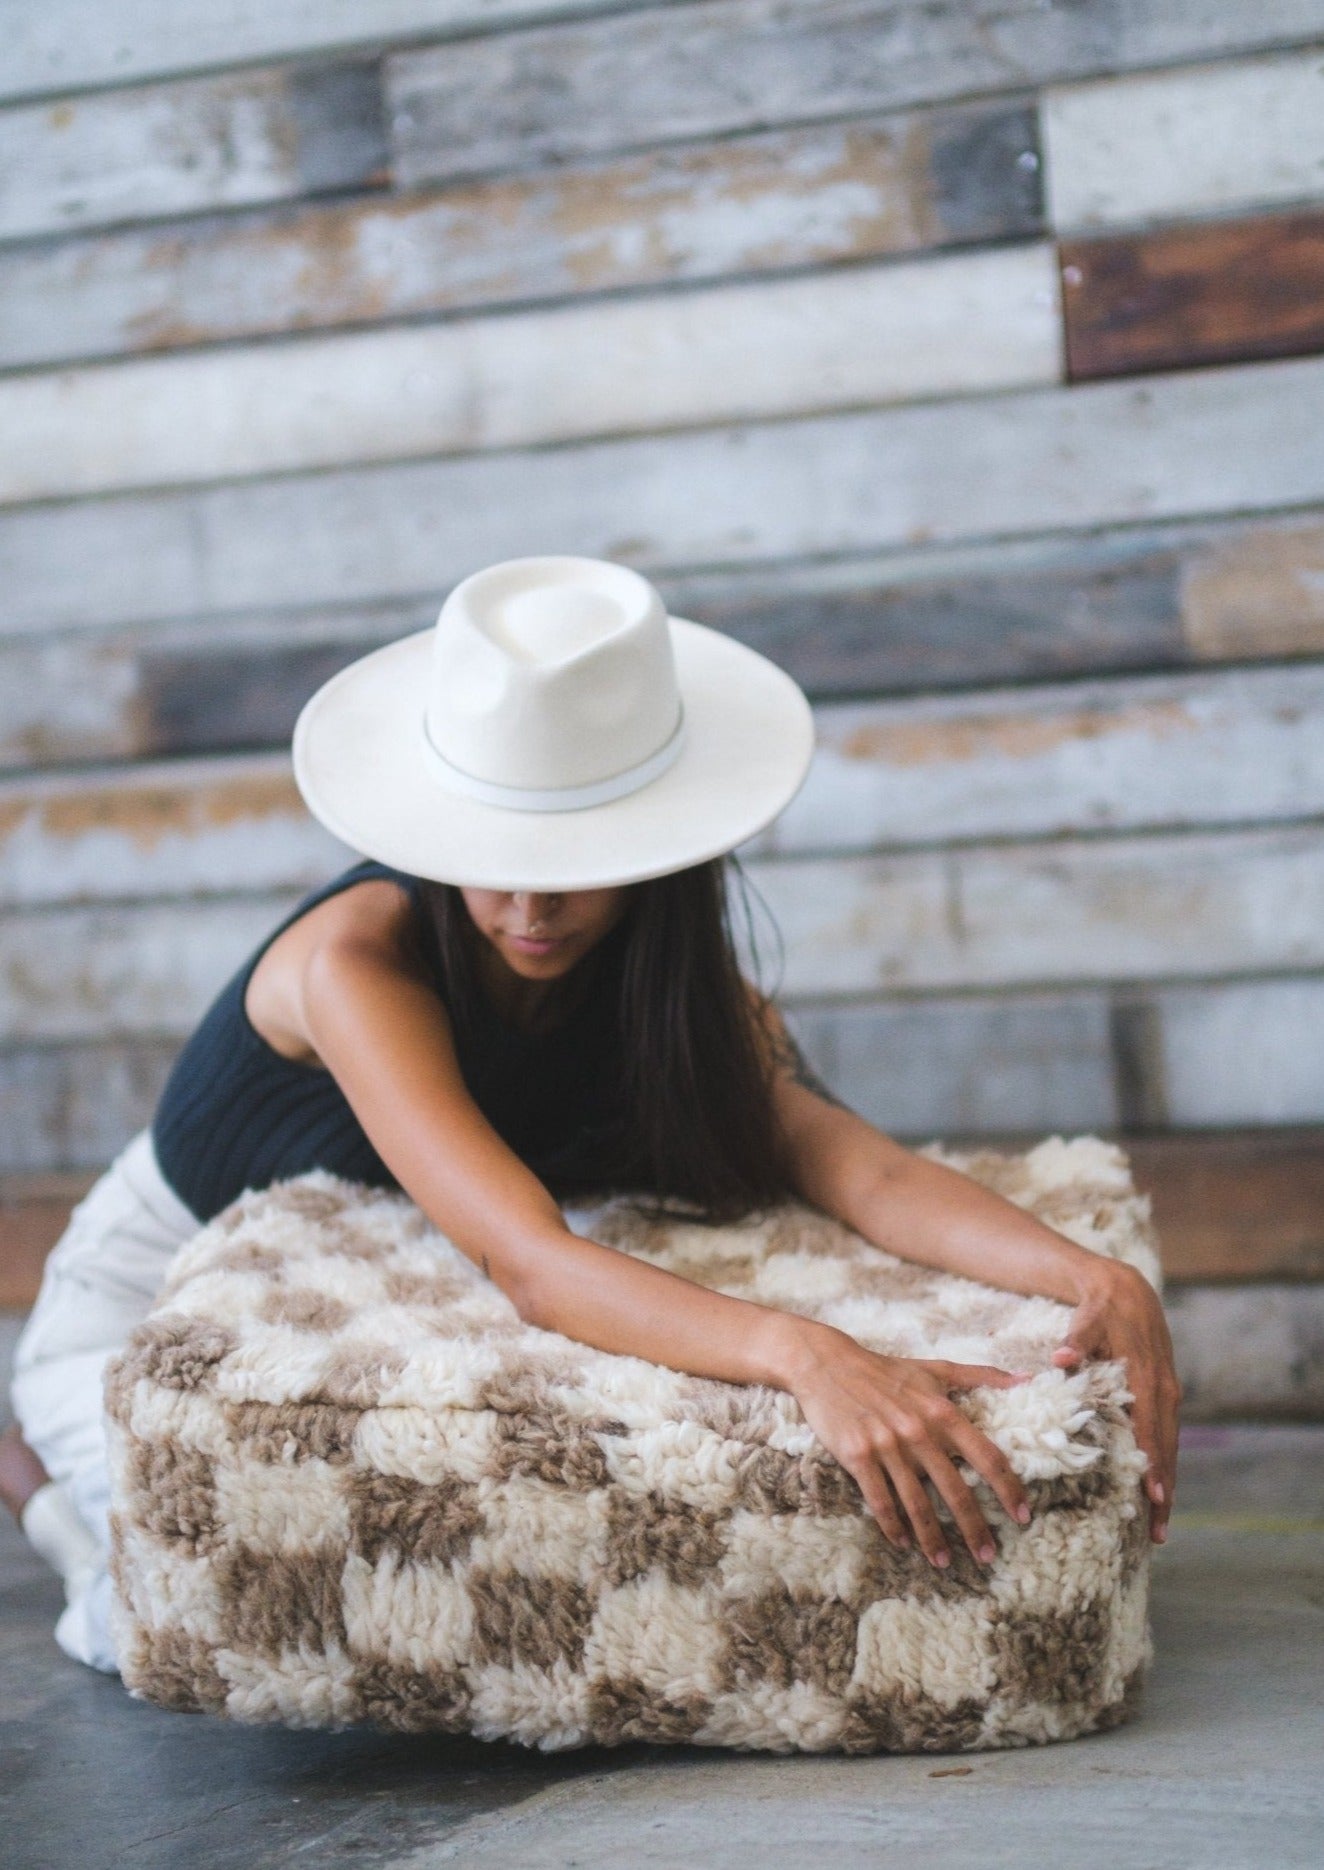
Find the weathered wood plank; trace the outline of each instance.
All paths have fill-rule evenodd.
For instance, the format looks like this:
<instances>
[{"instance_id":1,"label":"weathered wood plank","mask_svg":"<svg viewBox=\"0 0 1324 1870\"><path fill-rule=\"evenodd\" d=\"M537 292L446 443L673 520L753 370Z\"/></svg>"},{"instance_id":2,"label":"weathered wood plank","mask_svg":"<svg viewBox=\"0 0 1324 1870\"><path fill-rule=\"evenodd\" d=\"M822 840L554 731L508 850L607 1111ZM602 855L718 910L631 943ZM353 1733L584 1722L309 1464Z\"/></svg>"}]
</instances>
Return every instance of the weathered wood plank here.
<instances>
[{"instance_id":1,"label":"weathered wood plank","mask_svg":"<svg viewBox=\"0 0 1324 1870\"><path fill-rule=\"evenodd\" d=\"M436 591L487 562L529 551L589 552L657 571L1026 535L1128 522L1262 512L1324 500L1324 360L1306 359L1044 390L677 435L597 442L524 454L485 455L23 509L0 514L0 580L8 599L0 635L367 599L374 604Z\"/></svg>"},{"instance_id":2,"label":"weathered wood plank","mask_svg":"<svg viewBox=\"0 0 1324 1870\"><path fill-rule=\"evenodd\" d=\"M1116 1122L1107 997L1102 991L1058 994L942 997L878 1004L803 1006L791 1012L789 1020L812 1064L839 1097L886 1132L904 1138L924 1140L939 1135L1110 1129Z\"/></svg>"},{"instance_id":3,"label":"weathered wood plank","mask_svg":"<svg viewBox=\"0 0 1324 1870\"><path fill-rule=\"evenodd\" d=\"M1132 1003L1151 1012L1154 1023L1155 1104L1164 1122L1189 1127L1228 1125L1252 1120L1262 1124L1312 1123L1324 1117L1324 1048L1316 1040L1324 1028L1324 978L1229 982L1214 993L1174 985L1137 990Z\"/></svg>"},{"instance_id":4,"label":"weathered wood plank","mask_svg":"<svg viewBox=\"0 0 1324 1870\"><path fill-rule=\"evenodd\" d=\"M761 860L749 866L786 938L786 993L805 997L1115 980L1119 981L1298 971L1324 967L1324 829L1310 826L1263 831L1193 832L917 852L893 857Z\"/></svg>"},{"instance_id":5,"label":"weathered wood plank","mask_svg":"<svg viewBox=\"0 0 1324 1870\"><path fill-rule=\"evenodd\" d=\"M1048 91L1042 101L1048 197L1053 225L1063 230L1264 207L1319 198L1324 192L1324 69L1316 47L1240 61L1213 62L1186 69L1135 74Z\"/></svg>"},{"instance_id":6,"label":"weathered wood plank","mask_svg":"<svg viewBox=\"0 0 1324 1870\"><path fill-rule=\"evenodd\" d=\"M1105 682L819 708L818 752L800 796L757 842L759 852L856 851L917 843L1051 835L1073 832L1244 823L1324 814L1324 666L1246 670L1199 676L1123 678Z\"/></svg>"},{"instance_id":7,"label":"weathered wood plank","mask_svg":"<svg viewBox=\"0 0 1324 1870\"><path fill-rule=\"evenodd\" d=\"M1324 25L1319 4L1298 0L1252 9L1231 0L1157 7L1119 1L1046 9L1040 0L905 0L902 4L844 5L838 0L707 0L701 3L543 27L398 55L389 61L398 175L407 183L688 137L1024 87L1184 58L1203 58L1317 37Z\"/></svg>"},{"instance_id":8,"label":"weathered wood plank","mask_svg":"<svg viewBox=\"0 0 1324 1870\"><path fill-rule=\"evenodd\" d=\"M0 431L22 438L23 445L0 459L0 503L188 484L369 462L512 448L1057 383L1062 373L1057 276L1051 247L1033 244L792 278L402 329L363 332L0 379Z\"/></svg>"},{"instance_id":9,"label":"weathered wood plank","mask_svg":"<svg viewBox=\"0 0 1324 1870\"><path fill-rule=\"evenodd\" d=\"M1061 243L1068 376L1077 380L1324 351L1324 210Z\"/></svg>"},{"instance_id":10,"label":"weathered wood plank","mask_svg":"<svg viewBox=\"0 0 1324 1870\"><path fill-rule=\"evenodd\" d=\"M1204 659L1303 655L1324 651L1324 524L1305 517L1298 525L1235 532L1191 560L1183 569L1180 601L1184 637L1195 656Z\"/></svg>"},{"instance_id":11,"label":"weathered wood plank","mask_svg":"<svg viewBox=\"0 0 1324 1870\"><path fill-rule=\"evenodd\" d=\"M1138 1187L1151 1194L1166 1276L1175 1283L1324 1278L1324 1130L1313 1128L1137 1137L1125 1139Z\"/></svg>"},{"instance_id":12,"label":"weathered wood plank","mask_svg":"<svg viewBox=\"0 0 1324 1870\"><path fill-rule=\"evenodd\" d=\"M182 7L177 0L62 0L58 7L19 6L7 23L7 57L0 93L17 96L122 83L149 76L364 46L476 33L550 16L624 10L633 0L372 0L268 0L263 6ZM1084 18L1038 20L1043 56L1055 54L1052 69L1063 74L1240 50L1316 36L1322 24L1317 0L1270 0L1251 10L1235 0L1184 0L1156 9L1109 0L1103 11L1094 3ZM943 65L930 81L959 92L969 66L988 88L1005 88L1007 71L1036 46L1022 0L1007 25L1008 6L971 8L966 0L845 8L816 0L797 0L796 14L826 16L821 31L829 34L834 13L847 14L838 29L844 61L863 32L846 37L854 16L897 16L890 47L894 60ZM739 54L741 28L752 33L762 18L775 30L777 9L764 5L723 9L738 15L720 48ZM798 43L787 50L789 62L801 54ZM962 25L974 44L962 47Z\"/></svg>"},{"instance_id":13,"label":"weathered wood plank","mask_svg":"<svg viewBox=\"0 0 1324 1870\"><path fill-rule=\"evenodd\" d=\"M203 79L0 110L0 241L281 199L385 181L387 162L377 65L357 63L296 72L281 69Z\"/></svg>"},{"instance_id":14,"label":"weathered wood plank","mask_svg":"<svg viewBox=\"0 0 1324 1870\"><path fill-rule=\"evenodd\" d=\"M36 1300L46 1257L64 1230L74 1204L81 1198L94 1178L78 1173L0 1179L0 1310L27 1310Z\"/></svg>"},{"instance_id":15,"label":"weathered wood plank","mask_svg":"<svg viewBox=\"0 0 1324 1870\"><path fill-rule=\"evenodd\" d=\"M1284 520L1133 528L1054 540L1002 541L941 551L660 579L672 610L729 631L784 665L815 699L1148 670L1257 655L1324 654L1324 526L1295 516ZM415 601L215 618L116 630L0 639L0 769L287 746L299 707L321 682L380 643L430 625L444 593L440 589Z\"/></svg>"},{"instance_id":16,"label":"weathered wood plank","mask_svg":"<svg viewBox=\"0 0 1324 1870\"><path fill-rule=\"evenodd\" d=\"M804 789L776 824L745 847L744 855L847 853L959 841L1049 836L1075 832L1245 824L1324 815L1324 665L1293 671L1265 669L819 708L817 755ZM283 752L13 778L0 782L0 908L71 902L309 887L351 856L306 814Z\"/></svg>"},{"instance_id":17,"label":"weathered wood plank","mask_svg":"<svg viewBox=\"0 0 1324 1870\"><path fill-rule=\"evenodd\" d=\"M0 783L0 909L68 902L86 902L311 888L356 857L322 829L304 808L285 755L263 755L75 774Z\"/></svg>"},{"instance_id":18,"label":"weathered wood plank","mask_svg":"<svg viewBox=\"0 0 1324 1870\"><path fill-rule=\"evenodd\" d=\"M363 198L97 235L0 251L0 365L31 365L208 342L573 297L589 292L707 280L1034 235L1042 226L1033 111L1028 103L999 101L744 136L617 160L467 183L430 194Z\"/></svg>"},{"instance_id":19,"label":"weathered wood plank","mask_svg":"<svg viewBox=\"0 0 1324 1870\"><path fill-rule=\"evenodd\" d=\"M1244 1287L1191 1285L1175 1289L1166 1302L1178 1376L1183 1386L1183 1421L1318 1420L1324 1417L1324 1362L1319 1351L1324 1339L1324 1287L1267 1283Z\"/></svg>"},{"instance_id":20,"label":"weathered wood plank","mask_svg":"<svg viewBox=\"0 0 1324 1870\"><path fill-rule=\"evenodd\" d=\"M1324 831L1303 828L1207 832L917 852L885 858L759 860L750 870L786 936L785 992L794 1000L900 991L920 992L1301 971L1324 967ZM0 1042L13 1045L186 1033L225 977L293 899L283 895L103 907L58 907L12 915L0 927Z\"/></svg>"},{"instance_id":21,"label":"weathered wood plank","mask_svg":"<svg viewBox=\"0 0 1324 1870\"><path fill-rule=\"evenodd\" d=\"M0 1173L77 1171L103 1168L136 1131L150 1120L177 1050L176 1041L138 1040L87 1045L22 1047L0 1051Z\"/></svg>"},{"instance_id":22,"label":"weathered wood plank","mask_svg":"<svg viewBox=\"0 0 1324 1870\"><path fill-rule=\"evenodd\" d=\"M163 1041L185 1037L232 972L299 899L296 893L121 907L63 908L10 917L0 923L0 1045L12 1046L141 1038Z\"/></svg>"}]
</instances>

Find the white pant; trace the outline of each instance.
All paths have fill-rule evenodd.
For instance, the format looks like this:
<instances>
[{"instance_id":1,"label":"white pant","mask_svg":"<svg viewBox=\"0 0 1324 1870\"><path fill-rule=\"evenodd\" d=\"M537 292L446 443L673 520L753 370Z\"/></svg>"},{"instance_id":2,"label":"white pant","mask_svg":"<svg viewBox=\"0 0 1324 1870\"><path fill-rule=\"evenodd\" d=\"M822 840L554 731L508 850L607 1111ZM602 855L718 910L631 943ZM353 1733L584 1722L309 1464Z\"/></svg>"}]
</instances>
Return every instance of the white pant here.
<instances>
[{"instance_id":1,"label":"white pant","mask_svg":"<svg viewBox=\"0 0 1324 1870\"><path fill-rule=\"evenodd\" d=\"M25 1439L69 1498L109 1559L109 1484L102 1392L104 1366L150 1309L177 1248L202 1225L170 1188L161 1173L148 1129L131 1140L73 1211L67 1228L47 1259L39 1296L17 1344L12 1389L13 1410ZM104 1563L95 1578L69 1602L56 1627L56 1640L68 1655L112 1673L116 1667L109 1630L110 1582Z\"/></svg>"}]
</instances>

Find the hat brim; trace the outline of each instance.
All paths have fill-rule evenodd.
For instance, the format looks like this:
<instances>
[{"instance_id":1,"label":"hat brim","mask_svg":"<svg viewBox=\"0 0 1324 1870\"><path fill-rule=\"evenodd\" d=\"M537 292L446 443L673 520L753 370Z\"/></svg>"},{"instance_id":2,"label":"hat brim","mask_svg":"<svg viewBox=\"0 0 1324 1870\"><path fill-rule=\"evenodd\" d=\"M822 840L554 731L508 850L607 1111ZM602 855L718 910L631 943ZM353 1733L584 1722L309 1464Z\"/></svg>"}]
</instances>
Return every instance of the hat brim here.
<instances>
[{"instance_id":1,"label":"hat brim","mask_svg":"<svg viewBox=\"0 0 1324 1870\"><path fill-rule=\"evenodd\" d=\"M526 811L494 806L448 790L427 760L422 725L434 631L430 626L362 657L325 683L306 703L296 723L292 749L296 784L314 816L349 847L413 875L466 886L507 890L561 891L614 886L673 872L732 850L772 821L799 791L813 754L812 711L797 683L767 658L720 632L685 620L669 619L687 730L685 744L671 768L639 790L609 803L565 811Z\"/></svg>"}]
</instances>

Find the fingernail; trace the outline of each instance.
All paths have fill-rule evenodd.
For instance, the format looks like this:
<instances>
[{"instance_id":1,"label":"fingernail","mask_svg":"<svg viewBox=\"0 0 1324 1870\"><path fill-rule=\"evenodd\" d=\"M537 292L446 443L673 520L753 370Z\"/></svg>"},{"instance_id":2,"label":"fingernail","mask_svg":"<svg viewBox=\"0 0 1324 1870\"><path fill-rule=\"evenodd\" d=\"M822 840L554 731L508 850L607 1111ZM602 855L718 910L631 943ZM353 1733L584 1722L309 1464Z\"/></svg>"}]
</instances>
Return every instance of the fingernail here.
<instances>
[{"instance_id":1,"label":"fingernail","mask_svg":"<svg viewBox=\"0 0 1324 1870\"><path fill-rule=\"evenodd\" d=\"M1029 1523L1031 1516L1031 1510L1028 1504L1023 1502L1016 1508L1015 1517L1020 1524L1024 1525Z\"/></svg>"},{"instance_id":2,"label":"fingernail","mask_svg":"<svg viewBox=\"0 0 1324 1870\"><path fill-rule=\"evenodd\" d=\"M945 1550L939 1550L934 1556L934 1563L936 1567L943 1568L949 1566L950 1562L950 1554Z\"/></svg>"},{"instance_id":3,"label":"fingernail","mask_svg":"<svg viewBox=\"0 0 1324 1870\"><path fill-rule=\"evenodd\" d=\"M1158 1543L1165 1543L1167 1539L1168 1534L1166 1526L1159 1526L1154 1533L1154 1540Z\"/></svg>"},{"instance_id":4,"label":"fingernail","mask_svg":"<svg viewBox=\"0 0 1324 1870\"><path fill-rule=\"evenodd\" d=\"M979 1548L978 1555L980 1561L986 1564L990 1563L996 1558L996 1549L992 1543L986 1543Z\"/></svg>"},{"instance_id":5,"label":"fingernail","mask_svg":"<svg viewBox=\"0 0 1324 1870\"><path fill-rule=\"evenodd\" d=\"M1155 1481L1152 1487L1152 1498L1158 1503L1162 1503L1165 1497L1164 1489L1161 1482Z\"/></svg>"}]
</instances>

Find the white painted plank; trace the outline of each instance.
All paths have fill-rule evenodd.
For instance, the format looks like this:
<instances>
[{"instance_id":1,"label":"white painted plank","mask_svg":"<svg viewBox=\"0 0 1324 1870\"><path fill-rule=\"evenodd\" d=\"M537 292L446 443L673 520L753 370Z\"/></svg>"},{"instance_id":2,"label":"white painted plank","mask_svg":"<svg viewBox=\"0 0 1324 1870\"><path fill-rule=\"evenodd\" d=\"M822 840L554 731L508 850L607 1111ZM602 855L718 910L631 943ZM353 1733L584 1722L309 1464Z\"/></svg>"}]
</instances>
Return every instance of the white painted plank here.
<instances>
[{"instance_id":1,"label":"white painted plank","mask_svg":"<svg viewBox=\"0 0 1324 1870\"><path fill-rule=\"evenodd\" d=\"M280 200L321 188L362 183L386 161L376 117L376 74L352 69L299 76L275 69L0 110L0 241Z\"/></svg>"},{"instance_id":2,"label":"white painted plank","mask_svg":"<svg viewBox=\"0 0 1324 1870\"><path fill-rule=\"evenodd\" d=\"M0 12L7 52L0 74L0 96L22 96L130 83L138 79L353 47L382 45L452 33L472 32L571 10L566 0L229 0L221 7L192 0L53 0L43 7L26 0L3 0ZM578 14L625 5L629 0L572 0Z\"/></svg>"},{"instance_id":3,"label":"white painted plank","mask_svg":"<svg viewBox=\"0 0 1324 1870\"><path fill-rule=\"evenodd\" d=\"M487 455L23 509L0 514L0 587L6 591L3 634L322 603L381 602L435 591L489 562L526 552L586 552L653 570L926 546L1144 521L1263 512L1324 500L1324 360L1310 358L815 418L515 454Z\"/></svg>"},{"instance_id":4,"label":"white painted plank","mask_svg":"<svg viewBox=\"0 0 1324 1870\"><path fill-rule=\"evenodd\" d=\"M7 503L482 450L518 447L1053 383L1063 375L1057 273L1051 246L1035 244L795 279L720 287L642 299L182 355L0 380L0 432L12 439L0 462L0 502Z\"/></svg>"},{"instance_id":5,"label":"white painted plank","mask_svg":"<svg viewBox=\"0 0 1324 1870\"><path fill-rule=\"evenodd\" d=\"M128 1037L177 1038L190 1032L224 982L297 901L298 893L277 898L251 897L122 908L64 908L0 920L0 1044Z\"/></svg>"},{"instance_id":6,"label":"white painted plank","mask_svg":"<svg viewBox=\"0 0 1324 1870\"><path fill-rule=\"evenodd\" d=\"M1324 828L1312 826L1285 830L1209 832L1057 842L999 848L969 847L883 858L760 860L749 867L783 931L787 954L785 991L803 997L1113 980L1117 981L1294 971L1324 966Z\"/></svg>"},{"instance_id":7,"label":"white painted plank","mask_svg":"<svg viewBox=\"0 0 1324 1870\"><path fill-rule=\"evenodd\" d=\"M1172 986L1145 995L1156 1011L1163 1101L1168 1121L1181 1127L1314 1123L1324 1119L1324 978L1237 982L1214 991Z\"/></svg>"},{"instance_id":8,"label":"white painted plank","mask_svg":"<svg viewBox=\"0 0 1324 1870\"><path fill-rule=\"evenodd\" d=\"M1310 665L1163 677L1136 677L959 695L824 706L817 709L818 749L805 786L786 812L752 845L757 852L854 851L910 844L1111 830L1239 823L1324 814L1324 666Z\"/></svg>"},{"instance_id":9,"label":"white painted plank","mask_svg":"<svg viewBox=\"0 0 1324 1870\"><path fill-rule=\"evenodd\" d=\"M78 902L192 895L220 895L311 888L356 858L316 823L303 806L284 754L164 763L0 782L0 909Z\"/></svg>"},{"instance_id":10,"label":"white painted plank","mask_svg":"<svg viewBox=\"0 0 1324 1870\"><path fill-rule=\"evenodd\" d=\"M1062 6L1033 0L886 0L879 4L846 4L838 0L709 0L465 41L390 59L398 176L406 183L744 128L844 115L848 112L1012 90L1124 69L1266 48L1324 34L1324 10L1317 0L1271 0L1259 7L1232 0L1096 0Z\"/></svg>"},{"instance_id":11,"label":"white painted plank","mask_svg":"<svg viewBox=\"0 0 1324 1870\"><path fill-rule=\"evenodd\" d=\"M1324 1412L1324 1285L1254 1283L1239 1287L1189 1285L1173 1289L1164 1300L1173 1337L1177 1373L1183 1387L1182 1416L1187 1422L1271 1417L1317 1421Z\"/></svg>"},{"instance_id":12,"label":"white painted plank","mask_svg":"<svg viewBox=\"0 0 1324 1870\"><path fill-rule=\"evenodd\" d=\"M1048 90L1041 103L1047 197L1052 224L1063 232L1185 216L1268 208L1324 198L1324 48L1116 78Z\"/></svg>"}]
</instances>

